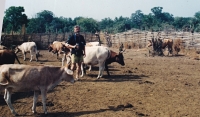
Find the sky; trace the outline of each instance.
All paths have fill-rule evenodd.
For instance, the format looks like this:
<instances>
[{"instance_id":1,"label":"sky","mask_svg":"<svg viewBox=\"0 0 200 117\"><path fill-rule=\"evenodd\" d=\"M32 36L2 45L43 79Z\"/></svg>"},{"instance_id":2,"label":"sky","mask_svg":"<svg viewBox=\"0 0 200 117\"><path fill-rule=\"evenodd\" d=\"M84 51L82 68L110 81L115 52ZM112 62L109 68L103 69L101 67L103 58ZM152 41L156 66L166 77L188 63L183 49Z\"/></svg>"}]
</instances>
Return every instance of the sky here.
<instances>
[{"instance_id":1,"label":"sky","mask_svg":"<svg viewBox=\"0 0 200 117\"><path fill-rule=\"evenodd\" d=\"M30 18L35 18L37 13L41 12L44 10L52 11L53 12L55 17L60 17L71 18L73 19L80 16L88 18L92 18L98 21L100 21L105 18L109 18L113 19L116 17L130 17L132 13L135 13L135 11L140 10L145 14L147 15L151 12L151 8L156 7L163 7L162 13L163 12L167 12L171 14L175 17L179 16L180 17L193 17L196 12L200 11L200 0L1 0L0 13L0 22L2 22L5 10L12 6L23 6L25 10L25 14ZM2 26L2 23L0 23L0 30Z\"/></svg>"},{"instance_id":2,"label":"sky","mask_svg":"<svg viewBox=\"0 0 200 117\"><path fill-rule=\"evenodd\" d=\"M119 17L121 16L126 17L130 17L132 13L136 13L134 12L141 9L142 13L147 14L151 13L151 8L156 7L163 7L163 12L167 12L174 15L174 16L189 17L193 17L196 12L200 11L200 0L6 0L5 7L5 9L7 9L11 6L23 6L25 10L25 14L30 18L31 18L35 17L37 13L46 10L52 11L56 17L58 17L62 16L68 18L74 18L80 16L96 19L95 20L101 21L101 19L108 18L114 19L115 17Z\"/></svg>"}]
</instances>

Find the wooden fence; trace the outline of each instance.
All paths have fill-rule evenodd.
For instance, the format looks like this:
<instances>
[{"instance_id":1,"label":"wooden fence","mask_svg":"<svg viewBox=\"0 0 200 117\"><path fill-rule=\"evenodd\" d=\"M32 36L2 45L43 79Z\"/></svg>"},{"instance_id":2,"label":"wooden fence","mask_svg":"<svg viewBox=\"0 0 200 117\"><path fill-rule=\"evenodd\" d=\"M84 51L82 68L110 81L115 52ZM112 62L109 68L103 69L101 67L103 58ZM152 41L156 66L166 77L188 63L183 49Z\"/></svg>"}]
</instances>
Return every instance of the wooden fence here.
<instances>
[{"instance_id":1,"label":"wooden fence","mask_svg":"<svg viewBox=\"0 0 200 117\"><path fill-rule=\"evenodd\" d=\"M144 48L148 42L148 40L151 40L152 38L156 38L160 37L162 39L166 38L175 39L180 39L185 41L188 42L188 47L192 47L194 45L198 43L200 43L200 33L180 32L164 32L164 31L159 33L157 32L153 32L134 30L130 30L122 33L112 34L110 34L100 33L99 36L102 44L107 45L110 47L119 47L119 44L122 43L125 45L125 48ZM37 44L39 49L46 49L50 43L51 43L54 41L66 41L68 38L72 33L64 33L62 34L36 34L16 35L6 35L2 35L1 39L2 39L5 46L18 45L22 43L22 42L33 41ZM98 37L94 34L90 33L81 33L85 38L87 43L88 42L98 41ZM110 45L109 43L110 41Z\"/></svg>"}]
</instances>

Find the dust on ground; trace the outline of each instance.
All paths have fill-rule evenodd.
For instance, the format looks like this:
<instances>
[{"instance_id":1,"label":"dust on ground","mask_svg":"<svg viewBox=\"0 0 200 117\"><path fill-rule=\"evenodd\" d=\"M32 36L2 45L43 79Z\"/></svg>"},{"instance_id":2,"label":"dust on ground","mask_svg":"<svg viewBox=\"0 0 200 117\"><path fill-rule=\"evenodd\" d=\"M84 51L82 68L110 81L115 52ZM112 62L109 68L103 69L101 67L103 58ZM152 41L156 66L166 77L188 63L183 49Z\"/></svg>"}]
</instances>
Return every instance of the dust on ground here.
<instances>
[{"instance_id":1,"label":"dust on ground","mask_svg":"<svg viewBox=\"0 0 200 117\"><path fill-rule=\"evenodd\" d=\"M200 115L199 106L200 108L200 79L199 75L200 69L200 62L185 55L163 57L158 56L152 57L148 57L147 50L126 49L124 53L125 66L122 66L117 63L112 63L109 67L111 77L108 77L105 71L103 78L96 79L98 72L98 66L94 66L90 72L87 69L87 75L82 78L73 84L67 82L63 82L60 84L52 91L47 94L47 105L48 115L46 116L43 113L41 101L41 96L39 98L36 109L38 113L36 114L32 114L31 110L33 98L33 92L20 92L12 95L12 103L17 113L22 116L38 117L113 117L140 117L144 116L155 117L171 116L176 117L181 117L186 116L195 117ZM41 50L40 53L41 56L38 62L22 61L22 55L18 54L20 61L24 64L39 64L61 66L61 61L56 59L56 55L53 55L46 50ZM4 117L13 116L3 98L3 95L0 95L0 116ZM27 54L27 58L29 58L29 54ZM117 49L112 49L117 52Z\"/></svg>"}]
</instances>

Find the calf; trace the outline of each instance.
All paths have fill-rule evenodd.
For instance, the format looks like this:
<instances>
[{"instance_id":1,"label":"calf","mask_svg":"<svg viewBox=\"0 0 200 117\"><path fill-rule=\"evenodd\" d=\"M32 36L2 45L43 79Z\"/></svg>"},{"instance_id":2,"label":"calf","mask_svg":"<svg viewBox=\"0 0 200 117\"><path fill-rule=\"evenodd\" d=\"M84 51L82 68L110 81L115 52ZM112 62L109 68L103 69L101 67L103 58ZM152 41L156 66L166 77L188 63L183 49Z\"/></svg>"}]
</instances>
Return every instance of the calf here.
<instances>
[{"instance_id":1,"label":"calf","mask_svg":"<svg viewBox=\"0 0 200 117\"><path fill-rule=\"evenodd\" d=\"M0 50L0 65L5 64L14 64L15 62L15 58L17 60L20 65L20 62L14 51L10 50L5 50L7 49L3 50Z\"/></svg>"},{"instance_id":2,"label":"calf","mask_svg":"<svg viewBox=\"0 0 200 117\"><path fill-rule=\"evenodd\" d=\"M90 47L85 47L86 53L86 57L84 59L84 65L95 65L99 64L99 73L97 77L97 79L98 79L103 76L103 72L105 67L108 75L109 77L110 75L108 69L108 64L110 64L114 62L116 62L122 65L123 66L125 65L124 61L123 52L121 52L118 54L115 52L111 50L109 50L109 48L101 46L94 46ZM81 67L82 73L81 78L84 74L84 70L83 63Z\"/></svg>"},{"instance_id":3,"label":"calf","mask_svg":"<svg viewBox=\"0 0 200 117\"><path fill-rule=\"evenodd\" d=\"M26 59L26 53L29 52L30 52L31 57L30 60L31 61L32 61L33 55L33 53L35 53L36 59L36 61L38 61L38 57L39 53L38 54L36 43L34 42L25 42L15 48L15 53L18 53L20 51L23 53L24 57L24 62Z\"/></svg>"},{"instance_id":4,"label":"calf","mask_svg":"<svg viewBox=\"0 0 200 117\"><path fill-rule=\"evenodd\" d=\"M62 58L62 66L64 66L64 61L66 60L66 56L70 51L69 47L68 49L67 46L66 47L64 42L54 41L53 44L50 44L48 50L49 48L49 52L51 52L55 54L57 54L57 60L59 55L63 55Z\"/></svg>"},{"instance_id":5,"label":"calf","mask_svg":"<svg viewBox=\"0 0 200 117\"><path fill-rule=\"evenodd\" d=\"M43 106L43 110L45 114L47 114L46 103L46 95L48 91L52 89L63 80L67 81L74 82L73 75L73 71L69 70L67 67L63 67L43 66L37 66L23 65L13 64L9 64L7 65L1 65L0 68L0 91L5 90L5 93L4 98L11 111L14 115L17 115L11 103L11 94L14 92L30 91L34 91L34 93L32 111L34 114L36 111L36 103L40 92L41 90L41 94Z\"/></svg>"}]
</instances>

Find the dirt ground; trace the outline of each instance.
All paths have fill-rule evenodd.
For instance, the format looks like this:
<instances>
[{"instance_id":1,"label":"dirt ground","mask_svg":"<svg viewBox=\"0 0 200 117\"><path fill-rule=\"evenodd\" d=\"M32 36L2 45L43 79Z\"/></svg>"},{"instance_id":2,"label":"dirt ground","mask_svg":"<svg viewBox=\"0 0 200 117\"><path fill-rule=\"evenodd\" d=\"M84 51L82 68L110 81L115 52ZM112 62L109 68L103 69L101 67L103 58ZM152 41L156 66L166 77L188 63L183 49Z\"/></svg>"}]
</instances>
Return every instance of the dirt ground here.
<instances>
[{"instance_id":1,"label":"dirt ground","mask_svg":"<svg viewBox=\"0 0 200 117\"><path fill-rule=\"evenodd\" d=\"M98 73L98 67L95 65L90 73L87 69L87 75L82 78L73 84L67 82L63 82L60 84L52 91L47 94L47 102L48 116L44 115L42 110L41 97L39 97L39 101L36 109L38 113L34 115L31 111L32 104L33 92L19 93L12 94L12 102L16 112L22 116L35 117L112 117L140 117L144 116L153 117L196 117L200 115L200 79L199 75L200 69L200 64L199 60L196 60L182 54L178 56L172 57L171 56L165 57L156 56L154 57L148 57L146 50L127 49L124 53L125 66L122 66L117 63L113 63L109 66L111 77L107 77L105 70L103 78L97 80L96 78ZM18 54L20 61L24 64L40 64L61 66L61 62L56 59L56 55L53 55L46 50L41 50L40 52L41 56L38 62L23 61L22 56ZM8 117L12 115L2 96L4 95L0 95L0 117ZM117 52L117 49L111 49ZM29 58L29 53L26 57Z\"/></svg>"}]
</instances>

